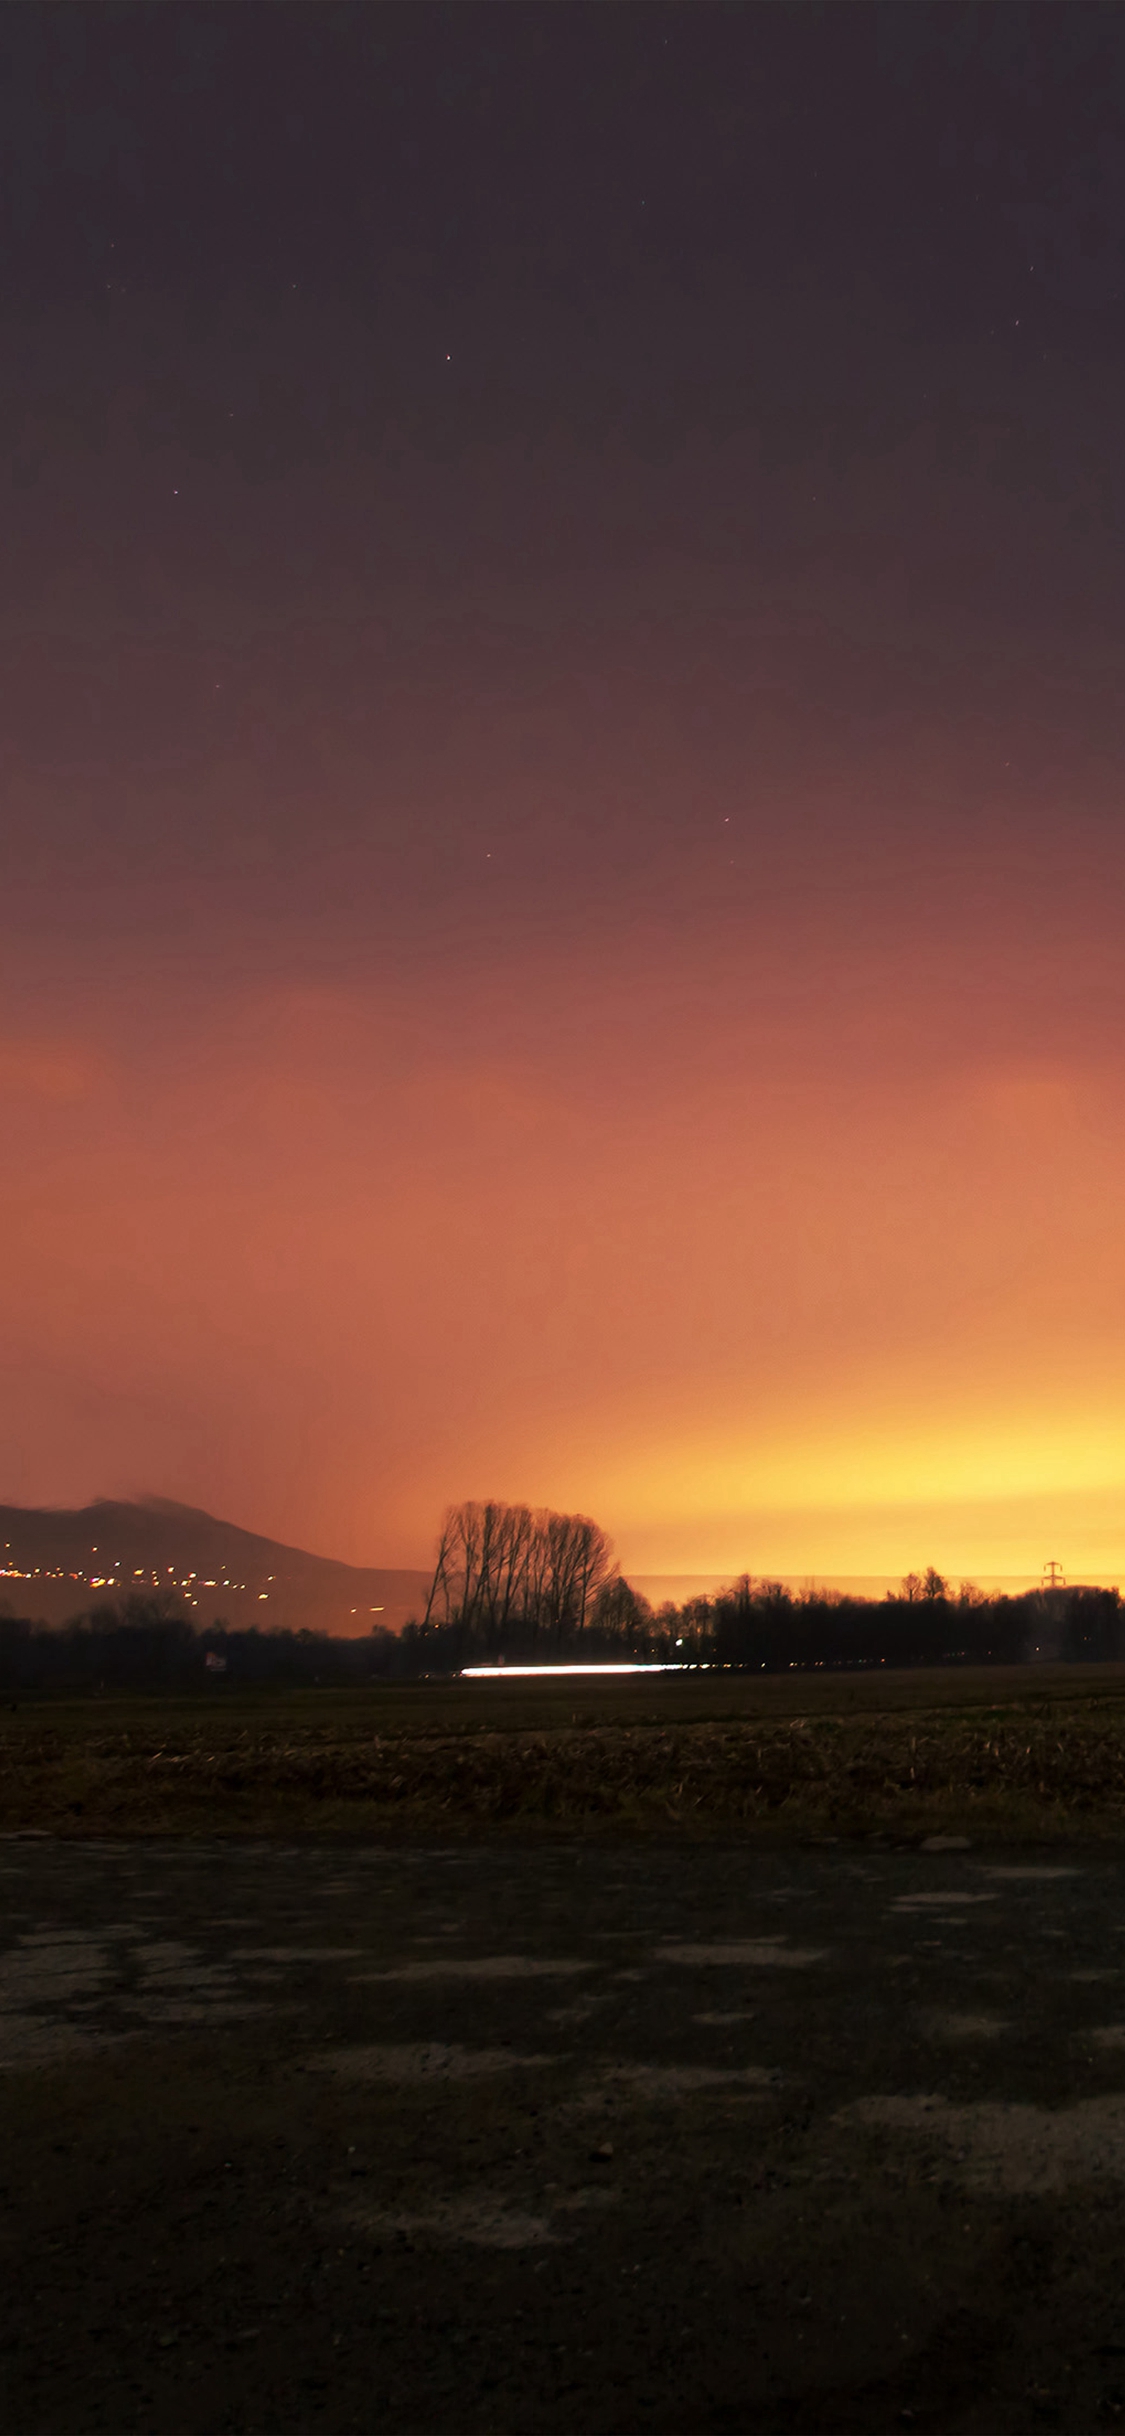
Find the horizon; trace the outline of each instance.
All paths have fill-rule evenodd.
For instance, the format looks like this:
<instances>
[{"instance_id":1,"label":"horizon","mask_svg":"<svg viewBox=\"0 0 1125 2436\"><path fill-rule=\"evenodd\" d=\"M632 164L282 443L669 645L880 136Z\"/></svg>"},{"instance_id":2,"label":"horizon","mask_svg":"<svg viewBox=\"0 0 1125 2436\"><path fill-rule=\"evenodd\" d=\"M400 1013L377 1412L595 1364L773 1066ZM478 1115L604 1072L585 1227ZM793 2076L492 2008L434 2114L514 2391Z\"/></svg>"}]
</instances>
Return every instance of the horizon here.
<instances>
[{"instance_id":1,"label":"horizon","mask_svg":"<svg viewBox=\"0 0 1125 2436\"><path fill-rule=\"evenodd\" d=\"M678 1606L691 1598L714 1595L747 1574L756 1582L777 1582L793 1595L829 1591L861 1598L882 1598L899 1590L908 1574L922 1571L929 1559L920 1559L898 1573L849 1572L841 1569L787 1571L761 1563L740 1563L728 1568L653 1572L627 1566L617 1559L620 1574L656 1608L668 1600ZM79 1507L37 1506L6 1510L73 1523L122 1504L146 1517L166 1518L172 1530L179 1515L186 1524L205 1522L240 1536L262 1536L267 1545L327 1566L349 1563L324 1550L310 1550L265 1534L249 1533L247 1525L153 1492L134 1500L94 1499ZM964 1567L950 1569L946 1577L953 1596L965 1585L991 1595L1021 1595L1050 1585L1046 1579L1052 1560L1045 1560L1038 1574L1022 1572L968 1574ZM1122 1588L1121 1579L1098 1568L1061 1567L1058 1586ZM363 1571L417 1573L420 1581L431 1578L433 1567L383 1568L375 1561ZM130 1591L138 1586L125 1577L111 1583L99 1575L90 1586ZM0 1548L0 1580L34 1579L37 1575L10 1571ZM193 1574L192 1587L221 1589L225 1585L197 1583ZM390 1614L382 1605L370 1613Z\"/></svg>"},{"instance_id":2,"label":"horizon","mask_svg":"<svg viewBox=\"0 0 1125 2436\"><path fill-rule=\"evenodd\" d=\"M1038 1567L974 1568L959 1559L939 1561L931 1549L922 1557L918 1539L903 1563L892 1569L859 1568L840 1564L801 1565L771 1564L766 1557L736 1557L726 1567L711 1565L665 1567L630 1564L614 1543L619 1570L635 1585L678 1584L683 1598L726 1584L749 1572L756 1579L778 1580L793 1591L809 1586L882 1592L897 1587L906 1576L932 1563L955 1587L966 1581L981 1589L1000 1591L1040 1587L1051 1562L1061 1563L1062 1578L1069 1583L1093 1581L1120 1588L1125 1580L1125 1559L1115 1564L1098 1555L1071 1555L1069 1561L1044 1558ZM267 1529L153 1490L125 1496L96 1495L75 1505L59 1506L47 1500L23 1508L29 1513L57 1513L73 1517L105 1504L126 1503L151 1513L201 1515L225 1528L266 1538L297 1553L317 1557L320 1561L394 1570L382 1550L359 1557L343 1557L329 1548L312 1548ZM432 1573L433 1544L428 1555L396 1569Z\"/></svg>"}]
</instances>

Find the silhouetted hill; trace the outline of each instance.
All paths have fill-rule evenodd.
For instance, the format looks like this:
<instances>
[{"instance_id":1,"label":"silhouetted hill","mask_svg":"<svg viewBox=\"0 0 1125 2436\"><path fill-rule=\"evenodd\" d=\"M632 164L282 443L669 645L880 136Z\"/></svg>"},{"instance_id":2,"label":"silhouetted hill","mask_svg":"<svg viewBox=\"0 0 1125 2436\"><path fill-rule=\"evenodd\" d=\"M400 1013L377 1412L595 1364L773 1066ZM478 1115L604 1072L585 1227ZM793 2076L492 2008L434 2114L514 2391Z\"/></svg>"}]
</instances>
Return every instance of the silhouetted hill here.
<instances>
[{"instance_id":1,"label":"silhouetted hill","mask_svg":"<svg viewBox=\"0 0 1125 2436\"><path fill-rule=\"evenodd\" d=\"M137 1502L100 1500L80 1509L0 1508L0 1602L12 1613L57 1624L95 1605L119 1601L133 1593L173 1592L181 1610L201 1627L223 1616L234 1626L309 1628L347 1636L365 1633L377 1624L398 1631L411 1613L420 1616L430 1576L410 1569L359 1568L282 1544L171 1500L152 1498Z\"/></svg>"}]
</instances>

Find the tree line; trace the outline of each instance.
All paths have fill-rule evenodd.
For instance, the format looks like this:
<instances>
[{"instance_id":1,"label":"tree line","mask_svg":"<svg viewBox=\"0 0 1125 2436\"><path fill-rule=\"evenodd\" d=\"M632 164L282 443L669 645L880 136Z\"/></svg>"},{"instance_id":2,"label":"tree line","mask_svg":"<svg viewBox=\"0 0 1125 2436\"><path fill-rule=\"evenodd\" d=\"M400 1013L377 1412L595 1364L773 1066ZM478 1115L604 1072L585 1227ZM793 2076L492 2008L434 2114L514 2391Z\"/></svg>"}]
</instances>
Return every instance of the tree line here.
<instances>
[{"instance_id":1,"label":"tree line","mask_svg":"<svg viewBox=\"0 0 1125 2436\"><path fill-rule=\"evenodd\" d=\"M1117 1590L1096 1588L988 1595L966 1582L955 1592L932 1569L929 1576L908 1575L899 1589L875 1600L815 1589L794 1593L780 1583L746 1576L713 1596L689 1600L680 1610L662 1611L653 1620L654 1640L694 1663L754 1671L1015 1664L1043 1661L1088 1662L1125 1659L1125 1610Z\"/></svg>"},{"instance_id":2,"label":"tree line","mask_svg":"<svg viewBox=\"0 0 1125 2436\"><path fill-rule=\"evenodd\" d=\"M59 1628L0 1615L0 1691L190 1689L205 1686L345 1686L453 1675L468 1664L628 1659L772 1673L795 1670L1125 1659L1125 1610L1117 1590L1088 1587L990 1597L966 1582L956 1590L933 1568L906 1575L898 1590L879 1600L811 1589L795 1593L779 1582L746 1574L717 1593L654 1609L620 1574L606 1533L588 1517L473 1500L447 1510L423 1614L396 1635L380 1625L358 1640L334 1639L322 1631L196 1626L168 1598L136 1596L92 1609Z\"/></svg>"},{"instance_id":3,"label":"tree line","mask_svg":"<svg viewBox=\"0 0 1125 2436\"><path fill-rule=\"evenodd\" d=\"M230 1627L222 1618L204 1629L174 1609L172 1600L137 1595L117 1605L104 1604L58 1627L0 1615L0 1695L57 1691L104 1692L128 1691L179 1692L227 1687L300 1687L360 1685L389 1679L409 1670L397 1636L382 1627L356 1641L334 1639L321 1631Z\"/></svg>"}]
</instances>

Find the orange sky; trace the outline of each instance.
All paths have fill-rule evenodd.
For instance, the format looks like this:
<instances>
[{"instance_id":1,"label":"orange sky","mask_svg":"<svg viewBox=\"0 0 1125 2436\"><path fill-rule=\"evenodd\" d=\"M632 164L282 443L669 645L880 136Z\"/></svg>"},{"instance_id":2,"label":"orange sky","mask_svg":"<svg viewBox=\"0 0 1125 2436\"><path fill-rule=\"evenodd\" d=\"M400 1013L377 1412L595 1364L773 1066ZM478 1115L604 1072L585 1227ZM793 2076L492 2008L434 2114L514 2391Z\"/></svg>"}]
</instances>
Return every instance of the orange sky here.
<instances>
[{"instance_id":1,"label":"orange sky","mask_svg":"<svg viewBox=\"0 0 1125 2436\"><path fill-rule=\"evenodd\" d=\"M1078 854L1015 840L1000 778L979 829L916 831L896 850L892 787L857 837L789 780L783 820L734 810L605 882L605 840L590 849L600 886L554 906L514 882L461 874L470 938L383 939L368 957L337 910L337 970L300 969L299 885L266 924L266 951L206 910L206 951L160 936L161 915L137 919L132 957L80 938L49 1002L29 991L0 1054L7 1164L0 1254L7 1305L4 1495L33 1503L155 1489L356 1560L423 1563L448 1498L492 1494L592 1510L640 1571L894 1572L930 1560L955 1573L1037 1574L1049 1555L1073 1576L1125 1574L1123 1061L1104 1023L1116 989L1116 840L1087 817ZM683 771L641 771L667 795Z\"/></svg>"},{"instance_id":2,"label":"orange sky","mask_svg":"<svg viewBox=\"0 0 1125 2436\"><path fill-rule=\"evenodd\" d=\"M494 1495L592 1512L639 1573L987 1574L1125 1578L1125 1115L1123 566L1116 484L1125 411L1119 25L1112 11L478 10L467 4L431 30L415 10L283 11L265 93L254 11L174 11L111 11L68 46L49 11L18 13L0 309L6 365L0 620L0 1500L48 1503L155 1491L332 1555L424 1564L447 1501Z\"/></svg>"}]
</instances>

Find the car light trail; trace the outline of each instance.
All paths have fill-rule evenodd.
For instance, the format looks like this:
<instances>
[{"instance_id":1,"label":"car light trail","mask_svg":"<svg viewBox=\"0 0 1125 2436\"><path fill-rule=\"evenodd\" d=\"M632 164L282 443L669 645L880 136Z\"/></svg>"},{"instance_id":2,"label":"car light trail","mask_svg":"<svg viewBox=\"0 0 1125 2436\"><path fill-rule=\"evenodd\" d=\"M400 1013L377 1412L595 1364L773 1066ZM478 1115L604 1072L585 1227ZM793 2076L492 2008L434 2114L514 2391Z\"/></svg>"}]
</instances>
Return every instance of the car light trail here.
<instances>
[{"instance_id":1,"label":"car light trail","mask_svg":"<svg viewBox=\"0 0 1125 2436\"><path fill-rule=\"evenodd\" d=\"M498 1664L466 1667L460 1670L460 1679L497 1679L505 1677L560 1677L626 1675L670 1671L686 1671L682 1661L670 1662L599 1662L547 1665Z\"/></svg>"}]
</instances>

